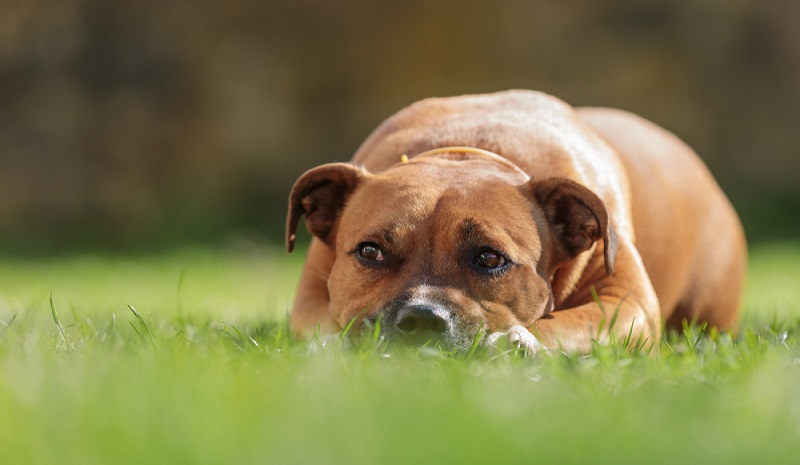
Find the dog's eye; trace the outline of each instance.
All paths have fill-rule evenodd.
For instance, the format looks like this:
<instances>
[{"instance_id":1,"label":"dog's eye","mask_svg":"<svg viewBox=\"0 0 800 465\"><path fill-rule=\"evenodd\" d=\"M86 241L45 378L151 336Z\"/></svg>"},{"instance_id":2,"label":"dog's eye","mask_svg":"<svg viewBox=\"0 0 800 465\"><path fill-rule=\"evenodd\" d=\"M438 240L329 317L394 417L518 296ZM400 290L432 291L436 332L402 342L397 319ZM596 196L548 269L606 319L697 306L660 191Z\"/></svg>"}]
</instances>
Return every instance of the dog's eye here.
<instances>
[{"instance_id":1,"label":"dog's eye","mask_svg":"<svg viewBox=\"0 0 800 465\"><path fill-rule=\"evenodd\" d=\"M370 242L365 242L360 244L359 245L357 251L358 257L363 260L371 262L381 262L385 261L383 253L377 244Z\"/></svg>"},{"instance_id":2,"label":"dog's eye","mask_svg":"<svg viewBox=\"0 0 800 465\"><path fill-rule=\"evenodd\" d=\"M501 254L493 250L482 250L475 258L474 264L481 268L488 270L496 270L504 267L507 263L507 259Z\"/></svg>"}]
</instances>

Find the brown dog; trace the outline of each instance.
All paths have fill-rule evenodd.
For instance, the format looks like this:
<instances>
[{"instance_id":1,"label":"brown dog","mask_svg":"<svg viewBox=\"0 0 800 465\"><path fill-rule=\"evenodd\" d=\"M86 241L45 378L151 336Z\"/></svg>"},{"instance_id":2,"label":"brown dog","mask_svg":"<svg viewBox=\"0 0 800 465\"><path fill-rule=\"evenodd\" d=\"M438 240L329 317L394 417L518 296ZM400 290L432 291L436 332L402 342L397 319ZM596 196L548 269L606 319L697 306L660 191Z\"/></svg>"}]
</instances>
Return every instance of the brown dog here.
<instances>
[{"instance_id":1,"label":"brown dog","mask_svg":"<svg viewBox=\"0 0 800 465\"><path fill-rule=\"evenodd\" d=\"M397 113L376 129L355 154L352 164L338 163L320 166L303 174L290 193L286 246L292 251L298 219L304 214L312 240L291 317L294 330L305 334L321 326L323 333L339 331L354 319L353 331L373 327L380 316L382 334L423 340L436 339L459 350L468 347L482 326L491 345L503 339L534 351L544 347L586 352L594 340L609 340L609 331L621 340L631 333L634 341L657 342L663 323L678 328L683 320L697 320L725 330L735 328L746 265L746 248L742 226L731 205L697 155L672 134L639 117L615 109L573 108L546 93L510 91L494 94L423 100Z\"/></svg>"}]
</instances>

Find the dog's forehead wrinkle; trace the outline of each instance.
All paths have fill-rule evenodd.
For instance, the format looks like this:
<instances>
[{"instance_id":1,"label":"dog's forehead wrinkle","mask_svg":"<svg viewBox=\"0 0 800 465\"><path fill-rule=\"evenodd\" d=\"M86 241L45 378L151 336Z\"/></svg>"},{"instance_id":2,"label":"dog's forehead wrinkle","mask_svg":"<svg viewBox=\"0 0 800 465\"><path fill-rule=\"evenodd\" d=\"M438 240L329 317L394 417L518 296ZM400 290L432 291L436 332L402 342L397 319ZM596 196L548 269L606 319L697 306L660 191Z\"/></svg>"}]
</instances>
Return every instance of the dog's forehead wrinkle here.
<instances>
[{"instance_id":1,"label":"dog's forehead wrinkle","mask_svg":"<svg viewBox=\"0 0 800 465\"><path fill-rule=\"evenodd\" d=\"M423 221L448 211L470 209L481 210L487 207L479 200L487 198L512 198L516 196L522 197L516 185L492 175L482 176L454 176L441 173L434 176L378 176L367 184L355 198L351 200L351 205L360 204L371 204L366 210L371 214L360 217L357 221L374 224L382 219L396 222L394 232L406 228L415 228ZM386 203L376 208L373 201L377 198L386 199Z\"/></svg>"}]
</instances>

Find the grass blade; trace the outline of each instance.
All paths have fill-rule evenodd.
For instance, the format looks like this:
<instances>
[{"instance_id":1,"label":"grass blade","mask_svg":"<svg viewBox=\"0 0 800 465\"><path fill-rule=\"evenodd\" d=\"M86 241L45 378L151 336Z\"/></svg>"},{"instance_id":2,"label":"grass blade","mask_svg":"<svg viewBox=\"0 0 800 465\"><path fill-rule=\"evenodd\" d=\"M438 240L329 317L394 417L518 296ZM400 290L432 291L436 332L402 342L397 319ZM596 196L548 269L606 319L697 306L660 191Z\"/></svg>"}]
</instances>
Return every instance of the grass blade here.
<instances>
[{"instance_id":1,"label":"grass blade","mask_svg":"<svg viewBox=\"0 0 800 465\"><path fill-rule=\"evenodd\" d=\"M339 341L344 342L345 337L346 337L354 324L357 320L367 312L368 308L366 308L360 312L360 313L350 320L339 336Z\"/></svg>"},{"instance_id":2,"label":"grass blade","mask_svg":"<svg viewBox=\"0 0 800 465\"><path fill-rule=\"evenodd\" d=\"M70 350L71 346L69 342L63 326L60 320L56 309L52 292L50 292L49 303L50 303L51 313L54 320L60 336L66 348Z\"/></svg>"},{"instance_id":3,"label":"grass blade","mask_svg":"<svg viewBox=\"0 0 800 465\"><path fill-rule=\"evenodd\" d=\"M185 269L181 269L178 279L176 293L176 310L179 320L183 321L184 317L183 306L183 289L185 278Z\"/></svg>"},{"instance_id":4,"label":"grass blade","mask_svg":"<svg viewBox=\"0 0 800 465\"><path fill-rule=\"evenodd\" d=\"M376 320L375 325L372 336L373 343L377 344L379 342L381 329L381 325L383 314L380 314Z\"/></svg>"},{"instance_id":5,"label":"grass blade","mask_svg":"<svg viewBox=\"0 0 800 465\"><path fill-rule=\"evenodd\" d=\"M482 321L476 333L469 350L465 356L465 359L469 360L474 354L479 346L485 335L485 331L483 322Z\"/></svg>"},{"instance_id":6,"label":"grass blade","mask_svg":"<svg viewBox=\"0 0 800 465\"><path fill-rule=\"evenodd\" d=\"M258 344L252 337L244 335L235 325L223 321L222 323L233 330L240 339L241 343L245 343L245 341L249 341L254 347L258 348L259 346Z\"/></svg>"},{"instance_id":7,"label":"grass blade","mask_svg":"<svg viewBox=\"0 0 800 465\"><path fill-rule=\"evenodd\" d=\"M144 334L146 334L149 340L153 347L156 347L156 343L154 337L152 333L145 322L142 316L137 312L135 308L130 305L127 305L134 315L138 321L141 328Z\"/></svg>"},{"instance_id":8,"label":"grass blade","mask_svg":"<svg viewBox=\"0 0 800 465\"><path fill-rule=\"evenodd\" d=\"M4 331L8 329L13 324L17 317L17 316L16 312L7 323L0 320L0 324L1 322L4 326Z\"/></svg>"}]
</instances>

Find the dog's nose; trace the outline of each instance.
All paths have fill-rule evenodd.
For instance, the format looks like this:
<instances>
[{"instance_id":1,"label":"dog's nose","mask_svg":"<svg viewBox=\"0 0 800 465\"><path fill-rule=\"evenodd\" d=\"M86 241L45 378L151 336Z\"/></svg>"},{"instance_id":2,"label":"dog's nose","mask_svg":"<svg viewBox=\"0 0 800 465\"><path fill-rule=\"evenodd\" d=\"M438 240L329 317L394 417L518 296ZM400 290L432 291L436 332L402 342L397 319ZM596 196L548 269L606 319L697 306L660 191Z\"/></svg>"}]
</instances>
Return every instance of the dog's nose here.
<instances>
[{"instance_id":1,"label":"dog's nose","mask_svg":"<svg viewBox=\"0 0 800 465\"><path fill-rule=\"evenodd\" d=\"M429 336L435 338L441 337L450 331L451 320L448 312L426 305L412 305L401 308L398 313L395 326L398 332L405 336L412 336L416 337Z\"/></svg>"}]
</instances>

